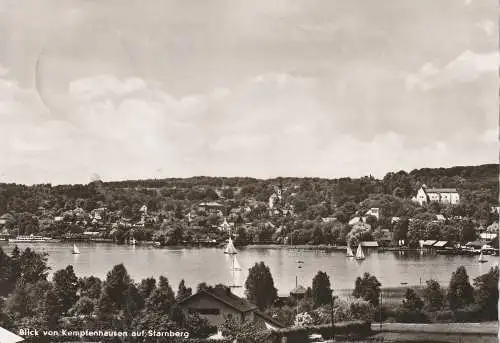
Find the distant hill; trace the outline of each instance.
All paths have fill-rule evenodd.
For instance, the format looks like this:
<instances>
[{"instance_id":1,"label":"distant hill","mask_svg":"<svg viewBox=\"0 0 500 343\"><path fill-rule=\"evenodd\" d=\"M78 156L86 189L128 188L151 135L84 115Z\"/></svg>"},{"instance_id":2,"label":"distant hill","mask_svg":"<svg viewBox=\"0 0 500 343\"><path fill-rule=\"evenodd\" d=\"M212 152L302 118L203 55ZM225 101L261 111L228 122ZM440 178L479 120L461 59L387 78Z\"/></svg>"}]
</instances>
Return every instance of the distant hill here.
<instances>
[{"instance_id":1,"label":"distant hill","mask_svg":"<svg viewBox=\"0 0 500 343\"><path fill-rule=\"evenodd\" d=\"M487 164L478 166L459 166L448 168L426 168L416 169L409 172L402 171L387 173L381 180L373 177L328 179L322 178L277 178L264 180L246 177L209 177L201 176L186 178L174 178L104 182L97 180L85 185L39 185L29 186L13 184L0 184L0 214L7 212L24 212L35 213L42 206L57 211L64 208L73 208L78 205L88 210L101 206L113 209L136 208L146 204L152 209L169 209L182 208L186 209L196 202L219 200L233 203L228 206L236 206L250 199L266 204L276 185L282 185L285 198L291 203L300 209L322 208L316 212L325 216L347 203L359 204L374 195L385 194L404 200L409 200L423 183L430 187L450 187L457 188L465 202L486 208L498 205L498 186L499 164Z\"/></svg>"}]
</instances>

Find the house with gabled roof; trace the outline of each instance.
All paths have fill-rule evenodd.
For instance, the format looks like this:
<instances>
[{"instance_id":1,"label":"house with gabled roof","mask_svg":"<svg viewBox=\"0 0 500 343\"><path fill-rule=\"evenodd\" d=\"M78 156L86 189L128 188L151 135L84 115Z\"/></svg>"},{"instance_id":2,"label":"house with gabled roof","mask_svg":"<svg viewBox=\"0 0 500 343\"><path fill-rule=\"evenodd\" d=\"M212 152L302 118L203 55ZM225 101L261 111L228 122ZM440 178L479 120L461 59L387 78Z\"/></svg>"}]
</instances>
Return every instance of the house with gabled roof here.
<instances>
[{"instance_id":1,"label":"house with gabled roof","mask_svg":"<svg viewBox=\"0 0 500 343\"><path fill-rule=\"evenodd\" d=\"M203 289L192 295L178 302L179 306L185 314L196 313L201 317L207 319L210 325L219 327L228 319L238 319L242 321L252 321L257 323L268 329L277 329L285 327L282 323L258 310L257 306L242 298L232 293L229 287L216 286L218 287Z\"/></svg>"},{"instance_id":2,"label":"house with gabled roof","mask_svg":"<svg viewBox=\"0 0 500 343\"><path fill-rule=\"evenodd\" d=\"M428 188L424 183L417 192L416 196L412 197L412 201L416 202L422 205L425 203L434 202L438 202L444 204L453 204L451 205L459 204L460 200L459 194L456 188Z\"/></svg>"}]
</instances>

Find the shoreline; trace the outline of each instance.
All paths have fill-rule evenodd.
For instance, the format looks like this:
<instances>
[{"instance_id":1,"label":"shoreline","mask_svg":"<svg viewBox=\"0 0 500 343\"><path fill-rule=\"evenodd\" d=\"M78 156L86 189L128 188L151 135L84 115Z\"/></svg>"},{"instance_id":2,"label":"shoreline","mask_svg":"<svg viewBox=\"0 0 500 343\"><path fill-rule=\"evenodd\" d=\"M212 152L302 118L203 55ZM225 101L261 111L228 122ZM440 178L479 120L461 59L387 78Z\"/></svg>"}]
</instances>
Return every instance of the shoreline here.
<instances>
[{"instance_id":1,"label":"shoreline","mask_svg":"<svg viewBox=\"0 0 500 343\"><path fill-rule=\"evenodd\" d=\"M55 239L51 241L34 241L10 242L6 239L0 240L0 244L4 243L9 245L26 244L55 244L59 243L68 244L80 243L89 244L102 244L122 246L127 246L148 247L158 249L177 249L218 248L223 249L226 242L211 242L185 243L169 245L159 245L159 242L151 241L141 241L134 245L126 243L119 243L110 239L66 239ZM306 244L298 245L270 244L257 244L239 245L235 244L236 248L244 250L259 249L290 250L298 250L321 251L327 252L336 251L346 251L347 246L343 245L310 245ZM465 252L452 252L442 253L437 250L427 250L422 251L421 249L404 247L364 247L365 251L380 253L391 252L409 252L413 253L422 252L426 254L454 256L474 256L479 255L479 252L475 253ZM498 256L498 252L485 255Z\"/></svg>"}]
</instances>

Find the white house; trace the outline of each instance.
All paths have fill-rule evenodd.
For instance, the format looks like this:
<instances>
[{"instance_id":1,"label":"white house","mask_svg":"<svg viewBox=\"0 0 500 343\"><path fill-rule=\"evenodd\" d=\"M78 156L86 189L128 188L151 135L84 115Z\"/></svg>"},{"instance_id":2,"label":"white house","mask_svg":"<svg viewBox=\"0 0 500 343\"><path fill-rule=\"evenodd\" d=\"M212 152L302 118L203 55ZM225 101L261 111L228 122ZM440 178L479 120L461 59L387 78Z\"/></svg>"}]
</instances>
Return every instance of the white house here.
<instances>
[{"instance_id":1,"label":"white house","mask_svg":"<svg viewBox=\"0 0 500 343\"><path fill-rule=\"evenodd\" d=\"M481 234L480 232L479 238L482 240L491 240L496 239L498 235L497 233L489 232L482 232Z\"/></svg>"},{"instance_id":2,"label":"white house","mask_svg":"<svg viewBox=\"0 0 500 343\"><path fill-rule=\"evenodd\" d=\"M381 219L379 218L380 216L380 212L379 208L371 208L365 213L365 217L371 215L377 218L377 220Z\"/></svg>"},{"instance_id":3,"label":"white house","mask_svg":"<svg viewBox=\"0 0 500 343\"><path fill-rule=\"evenodd\" d=\"M425 203L432 202L438 202L444 204L458 204L460 201L460 197L458 191L454 188L429 188L428 189L426 185L422 185L418 191L416 196L411 199L415 202L417 202L421 205Z\"/></svg>"}]
</instances>

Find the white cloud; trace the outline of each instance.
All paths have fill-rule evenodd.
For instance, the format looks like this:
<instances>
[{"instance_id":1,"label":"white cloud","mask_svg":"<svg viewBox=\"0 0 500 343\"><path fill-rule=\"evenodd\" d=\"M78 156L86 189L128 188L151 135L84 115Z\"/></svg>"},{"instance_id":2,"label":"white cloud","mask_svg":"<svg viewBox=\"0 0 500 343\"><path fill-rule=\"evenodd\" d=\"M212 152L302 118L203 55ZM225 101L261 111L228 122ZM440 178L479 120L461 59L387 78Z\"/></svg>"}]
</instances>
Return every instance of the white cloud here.
<instances>
[{"instance_id":1,"label":"white cloud","mask_svg":"<svg viewBox=\"0 0 500 343\"><path fill-rule=\"evenodd\" d=\"M71 96L79 100L91 100L94 98L105 95L109 95L109 93L120 95L128 94L146 89L147 85L145 81L139 78L129 78L122 81L111 75L100 75L98 76L82 78L72 81L69 86L69 91Z\"/></svg>"},{"instance_id":2,"label":"white cloud","mask_svg":"<svg viewBox=\"0 0 500 343\"><path fill-rule=\"evenodd\" d=\"M452 60L442 68L438 68L430 62L423 65L417 73L405 75L405 82L407 89L411 90L417 88L427 91L435 88L442 87L458 82L459 83L474 81L481 76L487 74L495 76L499 65L499 56L498 52L494 52L486 54L478 54L467 50L462 53Z\"/></svg>"},{"instance_id":3,"label":"white cloud","mask_svg":"<svg viewBox=\"0 0 500 343\"><path fill-rule=\"evenodd\" d=\"M476 25L480 28L489 36L494 36L498 31L497 25L492 21L490 20L482 20Z\"/></svg>"},{"instance_id":4,"label":"white cloud","mask_svg":"<svg viewBox=\"0 0 500 343\"><path fill-rule=\"evenodd\" d=\"M372 137L363 134L366 125L373 126L381 120L392 122L397 118L398 112L384 113L387 118L376 115L363 117L365 121L342 126L347 115L344 109L326 106L318 95L323 86L314 79L283 73L265 73L242 81L232 89L216 88L203 94L193 94L176 97L166 92L162 85L148 83L139 78L119 79L110 75L101 75L73 81L69 91L73 99L65 110L67 116L62 119L43 117L34 93L23 89L14 81L0 80L0 116L6 133L0 139L0 173L19 182L87 182L91 173L98 173L105 180L115 179L199 175L248 175L263 177L282 175L337 176L373 174L379 176L390 170L420 167L425 160L425 165L438 165L445 160L462 161L464 156L453 149L452 142L423 139L413 142L409 136L397 131L376 134ZM432 65L426 65L420 72L429 79L443 72ZM423 112L421 117L414 122L425 128L438 120L425 117ZM362 108L371 113L375 103L366 96ZM474 157L479 159L492 154L489 149ZM486 140L490 143L492 134L488 132Z\"/></svg>"}]
</instances>

